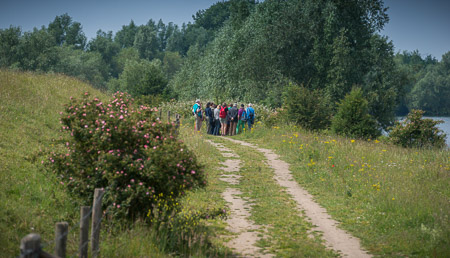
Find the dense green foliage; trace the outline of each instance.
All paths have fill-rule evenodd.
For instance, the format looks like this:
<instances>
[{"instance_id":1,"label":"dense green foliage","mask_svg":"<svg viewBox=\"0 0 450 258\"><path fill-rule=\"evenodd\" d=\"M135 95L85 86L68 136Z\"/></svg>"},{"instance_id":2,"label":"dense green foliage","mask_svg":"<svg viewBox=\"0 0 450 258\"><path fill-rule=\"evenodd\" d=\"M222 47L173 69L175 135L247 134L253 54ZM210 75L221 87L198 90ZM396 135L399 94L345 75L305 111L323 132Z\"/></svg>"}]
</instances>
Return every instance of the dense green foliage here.
<instances>
[{"instance_id":1,"label":"dense green foliage","mask_svg":"<svg viewBox=\"0 0 450 258\"><path fill-rule=\"evenodd\" d=\"M75 21L67 14L58 16L46 26L23 33L18 26L0 30L0 66L24 70L64 73L90 82L96 87L114 92L118 89L130 91L133 95L142 94L162 95L161 101L176 98L183 100L200 98L223 99L260 103L273 107L283 106L283 96L287 91L289 82L304 86L310 90L320 89L329 101L329 106L335 110L336 104L355 86L361 87L368 104L369 112L384 130L393 124L395 112L405 114L412 109L422 109L429 115L450 115L449 53L445 54L439 62L431 56L422 58L418 52L398 54L394 56L392 42L378 34L389 20L382 0L359 0L352 1L340 0L296 0L278 1L230 0L215 3L205 10L200 10L193 15L193 23L178 25L150 19L146 24L139 25L131 21L116 32L99 30L95 38L87 40L80 23ZM149 76L155 79L155 69L149 74L129 81L130 70L136 71L159 58L165 80L144 79ZM135 86L128 85L132 81L140 81ZM134 63L125 70L128 61Z\"/></svg>"},{"instance_id":2,"label":"dense green foliage","mask_svg":"<svg viewBox=\"0 0 450 258\"><path fill-rule=\"evenodd\" d=\"M339 104L336 115L333 117L331 127L332 131L342 135L366 139L370 138L374 139L382 133L378 130L376 121L373 118L368 112L368 102L363 96L361 89L355 87Z\"/></svg>"},{"instance_id":3,"label":"dense green foliage","mask_svg":"<svg viewBox=\"0 0 450 258\"><path fill-rule=\"evenodd\" d=\"M323 93L323 91L319 89L314 90L310 90L302 86L291 84L287 90L285 102L286 113L290 121L292 121L300 125L304 128L313 130L322 129L326 129L330 124L331 110L327 100Z\"/></svg>"},{"instance_id":4,"label":"dense green foliage","mask_svg":"<svg viewBox=\"0 0 450 258\"><path fill-rule=\"evenodd\" d=\"M425 115L439 115L446 116L450 115L450 104L448 100L450 97L450 52L445 53L442 57L441 61L438 61L434 58L430 56L423 58L418 51L410 52L404 52L396 55L395 60L402 73L405 85L400 103L397 112L400 115L406 115L411 109L420 109L425 111Z\"/></svg>"},{"instance_id":5,"label":"dense green foliage","mask_svg":"<svg viewBox=\"0 0 450 258\"><path fill-rule=\"evenodd\" d=\"M331 106L343 98L351 89L353 85L360 85L369 103L369 111L383 128L393 123L397 97L402 85L397 76L398 72L393 59L393 45L377 33L388 20L382 1L291 1L265 1L257 6L238 27L231 22L226 23L205 51L203 56L196 56L193 60L196 65L183 67L170 85L177 91L189 87L191 94L184 97L193 99L196 94L214 99L223 96L227 98L255 102L261 102L273 106L281 106L283 93L286 92L289 80L310 89L321 89L329 98ZM189 86L183 85L183 78L189 78Z\"/></svg>"},{"instance_id":6,"label":"dense green foliage","mask_svg":"<svg viewBox=\"0 0 450 258\"><path fill-rule=\"evenodd\" d=\"M46 163L58 176L63 184L74 194L86 198L87 204L92 202L94 188L105 188L104 207L113 206L111 213L115 216L130 219L146 216L153 205L162 200L176 199L191 188L205 185L204 176L201 166L197 163L196 158L176 136L174 126L169 123L162 123L152 114L155 110L142 106L134 108L130 94L116 93L111 100L104 103L97 98L91 99L86 92L81 100L73 99L61 114L62 130L71 136L63 138L62 142L67 150L52 152Z\"/></svg>"},{"instance_id":7,"label":"dense green foliage","mask_svg":"<svg viewBox=\"0 0 450 258\"><path fill-rule=\"evenodd\" d=\"M421 118L425 112L421 110L412 110L403 121L396 121L394 126L391 131L389 135L390 140L395 144L404 147L429 148L443 148L446 144L445 140L446 134L436 126L444 121L436 121L432 119L427 119Z\"/></svg>"}]
</instances>

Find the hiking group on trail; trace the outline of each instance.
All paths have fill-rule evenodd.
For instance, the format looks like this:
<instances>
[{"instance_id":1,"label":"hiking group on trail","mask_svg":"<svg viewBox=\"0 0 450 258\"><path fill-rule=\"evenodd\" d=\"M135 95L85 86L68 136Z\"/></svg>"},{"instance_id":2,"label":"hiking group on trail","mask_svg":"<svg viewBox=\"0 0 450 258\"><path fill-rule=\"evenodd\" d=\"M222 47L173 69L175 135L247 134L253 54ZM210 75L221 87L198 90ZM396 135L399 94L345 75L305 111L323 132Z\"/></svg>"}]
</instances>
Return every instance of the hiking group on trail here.
<instances>
[{"instance_id":1,"label":"hiking group on trail","mask_svg":"<svg viewBox=\"0 0 450 258\"><path fill-rule=\"evenodd\" d=\"M232 136L247 130L251 131L255 118L255 111L250 102L246 109L243 103L238 110L237 103L231 104L229 106L225 103L217 105L208 101L206 107L203 111L201 102L198 98L193 106L192 112L195 117L195 131L201 131L202 122L205 121L207 128L207 133L213 135L219 135L223 136L227 135ZM248 126L246 130L245 126L246 122Z\"/></svg>"}]
</instances>

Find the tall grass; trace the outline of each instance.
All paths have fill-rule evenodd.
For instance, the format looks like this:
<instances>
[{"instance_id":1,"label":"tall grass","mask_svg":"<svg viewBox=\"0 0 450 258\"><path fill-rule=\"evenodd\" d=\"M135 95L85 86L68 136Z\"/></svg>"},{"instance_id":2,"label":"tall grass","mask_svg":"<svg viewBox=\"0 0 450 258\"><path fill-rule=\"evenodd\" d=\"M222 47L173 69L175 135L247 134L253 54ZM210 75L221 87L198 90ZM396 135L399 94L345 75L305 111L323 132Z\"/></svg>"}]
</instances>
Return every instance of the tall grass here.
<instances>
[{"instance_id":1,"label":"tall grass","mask_svg":"<svg viewBox=\"0 0 450 258\"><path fill-rule=\"evenodd\" d=\"M450 253L450 225L449 221L450 207L450 167L448 150L435 150L405 149L375 140L363 141L326 134L317 134L305 131L295 126L277 126L268 128L257 124L254 130L238 137L275 150L288 162L292 164L291 169L297 182L314 195L320 204L327 208L334 218L342 222L341 226L361 238L364 246L372 253L381 255L434 256L444 257Z\"/></svg>"},{"instance_id":2,"label":"tall grass","mask_svg":"<svg viewBox=\"0 0 450 258\"><path fill-rule=\"evenodd\" d=\"M86 90L102 98L106 98L104 94L77 80L62 75L42 75L29 73L13 72L6 70L0 70L0 231L0 252L7 257L17 255L20 239L28 233L39 232L45 241L53 239L54 223L64 220L73 222L79 211L79 206L70 201L66 192L56 184L53 176L43 172L40 162L42 158L41 151L53 145L52 141L59 129L59 117L58 113L68 101L69 97L79 95ZM77 241L73 236L69 236L73 241Z\"/></svg>"},{"instance_id":3,"label":"tall grass","mask_svg":"<svg viewBox=\"0 0 450 258\"><path fill-rule=\"evenodd\" d=\"M45 172L41 164L46 151L56 148L55 140L60 129L59 114L71 96L76 97L87 91L105 101L109 96L75 79L61 75L26 73L0 70L0 244L0 252L4 257L18 256L20 239L31 232L36 232L42 236L44 249L49 252L53 251L54 226L56 222L65 221L69 222L68 255L73 256L78 252L78 228L74 227L79 219L80 201L69 195L52 174ZM212 220L194 220L200 225L188 225L189 233L172 232L166 228L156 228L143 221L131 225L105 219L103 223L101 234L101 253L106 257L166 257L171 255L198 256L225 256L230 252L215 235L224 232L225 224L220 219ZM224 202L220 200L220 193L213 182L205 189L190 193L182 200L183 212L180 216L185 216L186 222L195 211L214 210L224 207ZM184 124L181 136L200 158L211 178L215 178L215 163L203 152L210 150L210 145L203 142L200 135L190 135L190 130ZM173 243L182 243L174 247ZM180 236L185 238L178 242Z\"/></svg>"}]
</instances>

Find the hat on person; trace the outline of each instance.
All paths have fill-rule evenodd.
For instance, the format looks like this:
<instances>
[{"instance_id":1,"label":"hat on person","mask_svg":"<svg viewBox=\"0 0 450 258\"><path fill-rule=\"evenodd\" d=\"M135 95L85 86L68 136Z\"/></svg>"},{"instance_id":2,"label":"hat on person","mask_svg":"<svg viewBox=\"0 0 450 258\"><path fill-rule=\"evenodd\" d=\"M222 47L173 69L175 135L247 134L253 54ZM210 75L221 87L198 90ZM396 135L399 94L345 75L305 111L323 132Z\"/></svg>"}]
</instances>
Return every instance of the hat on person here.
<instances>
[{"instance_id":1,"label":"hat on person","mask_svg":"<svg viewBox=\"0 0 450 258\"><path fill-rule=\"evenodd\" d=\"M195 101L196 103L200 102L200 99L198 99Z\"/></svg>"},{"instance_id":2,"label":"hat on person","mask_svg":"<svg viewBox=\"0 0 450 258\"><path fill-rule=\"evenodd\" d=\"M250 107L252 107L252 104L250 103L247 105Z\"/></svg>"}]
</instances>

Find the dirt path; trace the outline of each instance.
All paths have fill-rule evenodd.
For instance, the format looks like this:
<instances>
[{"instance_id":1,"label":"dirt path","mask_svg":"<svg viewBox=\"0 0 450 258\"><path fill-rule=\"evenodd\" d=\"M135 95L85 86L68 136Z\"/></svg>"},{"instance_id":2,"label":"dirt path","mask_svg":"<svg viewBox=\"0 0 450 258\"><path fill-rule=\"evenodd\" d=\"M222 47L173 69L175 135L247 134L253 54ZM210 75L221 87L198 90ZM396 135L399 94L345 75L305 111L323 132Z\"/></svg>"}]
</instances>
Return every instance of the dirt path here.
<instances>
[{"instance_id":1,"label":"dirt path","mask_svg":"<svg viewBox=\"0 0 450 258\"><path fill-rule=\"evenodd\" d=\"M304 211L306 216L308 217L312 224L316 226L315 230L323 232L323 238L328 247L340 253L346 257L371 257L368 253L361 248L359 239L353 237L348 233L338 228L338 222L332 219L325 209L315 202L310 194L296 183L289 170L289 164L279 159L279 156L270 150L261 148L249 143L225 137L221 138L246 146L253 148L263 153L267 159L268 163L274 170L275 175L274 178L281 186L286 188L287 191L297 203L297 209L300 211Z\"/></svg>"},{"instance_id":2,"label":"dirt path","mask_svg":"<svg viewBox=\"0 0 450 258\"><path fill-rule=\"evenodd\" d=\"M256 225L249 219L250 215L251 206L248 201L245 200L240 197L241 193L237 188L228 187L222 194L222 196L226 201L230 203L230 209L231 213L227 221L229 231L237 234L237 236L225 244L244 257L274 257L269 254L262 254L260 248L256 246L256 242L261 238L257 236L259 227ZM232 185L237 185L241 176L233 173L239 171L240 167L240 160L236 159L229 159L222 163L223 167L221 168L225 173L221 175L220 180L224 181ZM231 150L220 144L207 140L208 142L216 147L224 157L229 157L233 158L237 157Z\"/></svg>"}]
</instances>

